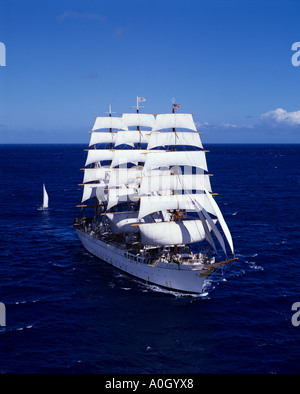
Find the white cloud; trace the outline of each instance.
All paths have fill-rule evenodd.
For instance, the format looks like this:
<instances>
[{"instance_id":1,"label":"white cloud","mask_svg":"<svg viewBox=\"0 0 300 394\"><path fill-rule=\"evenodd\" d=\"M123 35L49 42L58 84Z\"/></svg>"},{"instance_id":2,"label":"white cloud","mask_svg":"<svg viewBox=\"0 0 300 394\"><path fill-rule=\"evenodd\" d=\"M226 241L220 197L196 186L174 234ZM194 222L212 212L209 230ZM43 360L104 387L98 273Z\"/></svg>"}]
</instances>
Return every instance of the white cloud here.
<instances>
[{"instance_id":1,"label":"white cloud","mask_svg":"<svg viewBox=\"0 0 300 394\"><path fill-rule=\"evenodd\" d=\"M195 121L196 128L199 128L209 126L209 123L207 122L203 122L203 123L199 121Z\"/></svg>"},{"instance_id":2,"label":"white cloud","mask_svg":"<svg viewBox=\"0 0 300 394\"><path fill-rule=\"evenodd\" d=\"M231 129L236 129L236 130L253 128L255 126L252 124L242 124L224 123L225 122L218 124L211 124L207 122L202 122L196 121L195 124L197 128L197 129L204 128L211 128L209 129L215 128L224 130Z\"/></svg>"},{"instance_id":3,"label":"white cloud","mask_svg":"<svg viewBox=\"0 0 300 394\"><path fill-rule=\"evenodd\" d=\"M300 111L288 112L285 110L281 108L277 108L276 110L273 110L265 113L260 116L261 120L269 122L275 124L284 124L292 126L296 125L300 125Z\"/></svg>"},{"instance_id":4,"label":"white cloud","mask_svg":"<svg viewBox=\"0 0 300 394\"><path fill-rule=\"evenodd\" d=\"M227 123L222 123L221 126L225 128L234 128L239 127L235 124Z\"/></svg>"}]
</instances>

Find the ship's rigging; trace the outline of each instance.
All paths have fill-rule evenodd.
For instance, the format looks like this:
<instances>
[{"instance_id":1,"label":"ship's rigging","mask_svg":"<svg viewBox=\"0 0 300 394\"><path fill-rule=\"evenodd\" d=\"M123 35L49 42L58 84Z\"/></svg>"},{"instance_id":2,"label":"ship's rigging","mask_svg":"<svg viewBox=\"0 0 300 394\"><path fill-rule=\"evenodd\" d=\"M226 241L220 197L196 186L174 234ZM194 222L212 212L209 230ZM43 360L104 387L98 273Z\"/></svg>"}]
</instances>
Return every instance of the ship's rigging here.
<instances>
[{"instance_id":1,"label":"ship's rigging","mask_svg":"<svg viewBox=\"0 0 300 394\"><path fill-rule=\"evenodd\" d=\"M94 219L100 222L106 220L114 234L137 233L140 246L173 246L177 252L177 245L193 244L205 241L217 252L216 239L227 257L227 246L234 256L234 249L231 235L221 212L213 196L206 160L206 151L203 146L191 113L175 113L178 105L173 103L172 113L154 115L140 112L139 99L138 97L136 113L124 113L120 116L112 116L110 107L109 116L97 117L91 132L89 146L84 170L82 199L80 207L91 206L85 202L94 198Z\"/></svg>"}]
</instances>

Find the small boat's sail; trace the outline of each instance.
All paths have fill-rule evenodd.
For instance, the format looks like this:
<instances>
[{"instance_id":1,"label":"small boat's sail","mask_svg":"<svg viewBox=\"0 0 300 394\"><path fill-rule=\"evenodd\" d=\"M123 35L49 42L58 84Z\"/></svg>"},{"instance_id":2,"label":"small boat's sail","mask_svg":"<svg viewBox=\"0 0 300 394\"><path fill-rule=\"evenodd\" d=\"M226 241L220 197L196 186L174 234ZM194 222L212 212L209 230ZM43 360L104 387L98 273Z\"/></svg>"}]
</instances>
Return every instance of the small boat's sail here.
<instances>
[{"instance_id":1,"label":"small boat's sail","mask_svg":"<svg viewBox=\"0 0 300 394\"><path fill-rule=\"evenodd\" d=\"M48 207L49 198L45 187L45 184L43 184L43 200L42 209L47 209Z\"/></svg>"}]
</instances>

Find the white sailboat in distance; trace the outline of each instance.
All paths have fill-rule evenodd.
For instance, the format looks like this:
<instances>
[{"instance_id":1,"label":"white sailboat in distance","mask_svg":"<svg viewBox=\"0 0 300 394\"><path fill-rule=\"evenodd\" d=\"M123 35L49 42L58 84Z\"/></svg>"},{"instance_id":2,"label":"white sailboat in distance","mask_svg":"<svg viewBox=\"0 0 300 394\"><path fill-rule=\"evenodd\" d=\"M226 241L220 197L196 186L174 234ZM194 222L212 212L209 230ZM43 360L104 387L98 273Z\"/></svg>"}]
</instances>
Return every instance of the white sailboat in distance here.
<instances>
[{"instance_id":1,"label":"white sailboat in distance","mask_svg":"<svg viewBox=\"0 0 300 394\"><path fill-rule=\"evenodd\" d=\"M48 208L49 199L45 186L45 184L43 184L43 203L41 207L42 211L43 210Z\"/></svg>"},{"instance_id":2,"label":"white sailboat in distance","mask_svg":"<svg viewBox=\"0 0 300 394\"><path fill-rule=\"evenodd\" d=\"M84 247L92 254L125 272L149 283L173 290L191 293L203 293L205 280L216 269L236 260L231 234L220 210L213 196L206 160L206 151L203 147L191 114L174 112L181 106L173 103L172 113L154 115L140 113L138 104L146 99L137 97L137 113L123 113L121 117L103 116L97 117L91 133L83 179L83 193L80 208L85 209L93 208L91 214L84 212L81 217L76 218L73 225ZM217 247L222 250L223 258L221 258ZM228 247L232 257L227 256Z\"/></svg>"}]
</instances>

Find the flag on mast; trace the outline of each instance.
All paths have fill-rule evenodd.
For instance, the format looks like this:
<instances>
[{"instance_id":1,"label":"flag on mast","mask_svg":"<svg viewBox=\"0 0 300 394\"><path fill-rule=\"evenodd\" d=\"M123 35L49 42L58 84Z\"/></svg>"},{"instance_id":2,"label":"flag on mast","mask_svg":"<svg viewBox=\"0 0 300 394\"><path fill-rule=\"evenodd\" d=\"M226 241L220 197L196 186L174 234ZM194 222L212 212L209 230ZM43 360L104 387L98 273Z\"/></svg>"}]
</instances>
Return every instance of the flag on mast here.
<instances>
[{"instance_id":1,"label":"flag on mast","mask_svg":"<svg viewBox=\"0 0 300 394\"><path fill-rule=\"evenodd\" d=\"M173 102L173 109L176 109L180 108L180 104L174 104Z\"/></svg>"},{"instance_id":2,"label":"flag on mast","mask_svg":"<svg viewBox=\"0 0 300 394\"><path fill-rule=\"evenodd\" d=\"M143 102L147 100L143 97L136 97L138 98L138 102Z\"/></svg>"}]
</instances>

